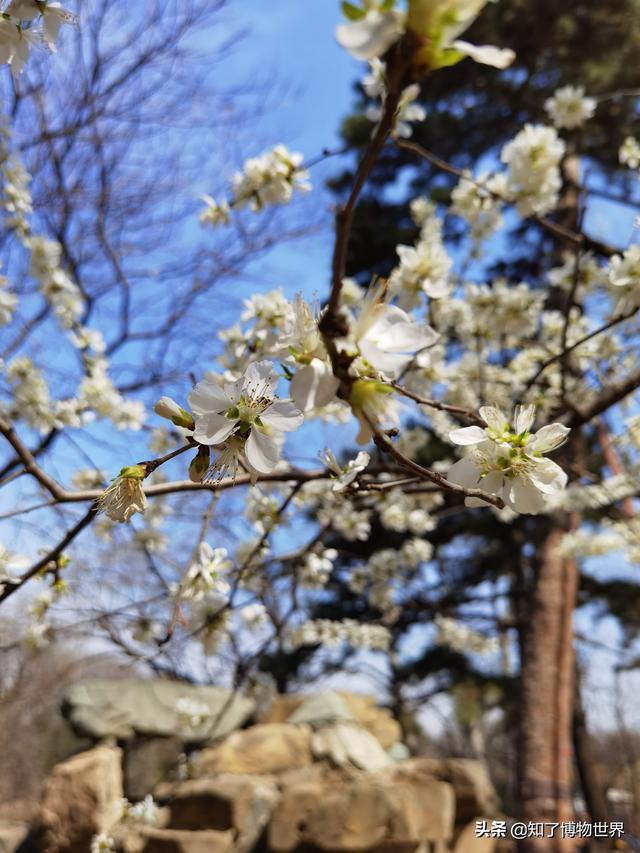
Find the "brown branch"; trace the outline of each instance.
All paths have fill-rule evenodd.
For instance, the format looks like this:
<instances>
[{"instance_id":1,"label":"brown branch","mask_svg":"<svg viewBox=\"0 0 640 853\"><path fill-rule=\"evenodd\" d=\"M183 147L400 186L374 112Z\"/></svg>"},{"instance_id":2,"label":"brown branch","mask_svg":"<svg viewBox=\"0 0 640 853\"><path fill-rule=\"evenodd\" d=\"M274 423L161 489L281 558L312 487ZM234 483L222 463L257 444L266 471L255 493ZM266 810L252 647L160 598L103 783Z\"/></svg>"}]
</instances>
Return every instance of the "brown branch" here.
<instances>
[{"instance_id":1,"label":"brown branch","mask_svg":"<svg viewBox=\"0 0 640 853\"><path fill-rule=\"evenodd\" d=\"M447 404L429 398L425 398L392 381L387 383L401 394L421 405L427 406L443 412L449 413L469 423L482 426L486 425L480 416L471 410L465 408Z\"/></svg>"},{"instance_id":2,"label":"brown branch","mask_svg":"<svg viewBox=\"0 0 640 853\"><path fill-rule=\"evenodd\" d=\"M336 211L336 234L333 253L331 291L325 317L334 318L338 310L343 279L345 272L347 250L352 228L355 209L360 193L392 129L401 91L401 87L397 86L393 90L387 91L383 114L358 167L352 188L346 203Z\"/></svg>"},{"instance_id":3,"label":"brown branch","mask_svg":"<svg viewBox=\"0 0 640 853\"><path fill-rule=\"evenodd\" d=\"M612 384L604 389L585 407L581 409L577 408L563 420L567 426L574 428L587 423L603 413L640 387L640 370L637 370L625 379L617 383Z\"/></svg>"},{"instance_id":4,"label":"brown branch","mask_svg":"<svg viewBox=\"0 0 640 853\"><path fill-rule=\"evenodd\" d=\"M500 509L504 508L505 504L501 498L487 493L479 489L464 487L449 481L444 475L421 466L398 451L389 439L376 425L369 421L370 426L373 432L375 445L382 451L393 457L400 466L412 472L422 479L427 480L440 487L443 491L447 491L467 497L480 499Z\"/></svg>"}]
</instances>

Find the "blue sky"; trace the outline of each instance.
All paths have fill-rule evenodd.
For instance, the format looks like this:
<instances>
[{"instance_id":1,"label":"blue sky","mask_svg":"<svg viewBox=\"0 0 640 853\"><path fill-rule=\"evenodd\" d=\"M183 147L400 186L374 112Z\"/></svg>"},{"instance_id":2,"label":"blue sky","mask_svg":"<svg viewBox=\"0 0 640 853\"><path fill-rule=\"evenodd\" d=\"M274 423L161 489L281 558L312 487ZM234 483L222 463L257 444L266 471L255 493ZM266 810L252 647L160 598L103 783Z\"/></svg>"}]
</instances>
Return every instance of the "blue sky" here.
<instances>
[{"instance_id":1,"label":"blue sky","mask_svg":"<svg viewBox=\"0 0 640 853\"><path fill-rule=\"evenodd\" d=\"M266 146L281 142L305 155L307 159L315 157L325 148L333 149L340 145L339 125L353 103L352 83L362 74L363 66L339 48L334 38L334 27L340 20L339 3L335 0L273 0L267 4L260 0L234 0L231 19L249 27L247 38L239 45L236 55L225 67L225 73L237 74L239 80L247 80L247 52L252 56L257 79L271 80L275 89L282 86L282 97L273 99L273 109L259 120L257 133ZM330 221L327 216L327 228L301 244L276 248L267 260L268 274L272 280L285 275L288 282L301 281L296 288L308 293L326 291L331 245ZM324 179L336 170L337 162L333 159L314 168L311 175L316 200L328 209L332 197L321 189Z\"/></svg>"}]
</instances>

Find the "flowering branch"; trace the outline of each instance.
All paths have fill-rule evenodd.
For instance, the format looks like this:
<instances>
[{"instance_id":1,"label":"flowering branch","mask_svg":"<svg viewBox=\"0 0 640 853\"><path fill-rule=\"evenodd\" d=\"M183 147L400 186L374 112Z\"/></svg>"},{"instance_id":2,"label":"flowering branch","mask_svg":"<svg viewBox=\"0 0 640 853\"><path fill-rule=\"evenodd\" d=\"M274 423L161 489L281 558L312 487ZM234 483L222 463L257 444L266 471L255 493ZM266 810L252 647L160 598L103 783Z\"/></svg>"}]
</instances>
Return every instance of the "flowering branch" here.
<instances>
[{"instance_id":1,"label":"flowering branch","mask_svg":"<svg viewBox=\"0 0 640 853\"><path fill-rule=\"evenodd\" d=\"M375 443L381 451L392 456L401 467L413 472L422 479L432 482L443 490L464 496L466 498L476 498L501 509L505 506L504 501L500 498L476 488L468 488L449 481L440 473L427 469L405 456L395 448L390 439L371 421L370 426L373 433Z\"/></svg>"},{"instance_id":2,"label":"flowering branch","mask_svg":"<svg viewBox=\"0 0 640 853\"><path fill-rule=\"evenodd\" d=\"M514 201L491 188L484 183L475 179L464 170L456 167L429 151L417 143L412 141L397 139L396 146L412 152L442 171L469 182L504 204L513 205ZM582 233L577 233L544 216L532 213L523 217L535 222L551 233L579 247L586 249L592 249L600 254L608 256L614 255L618 250L614 247L593 239Z\"/></svg>"}]
</instances>

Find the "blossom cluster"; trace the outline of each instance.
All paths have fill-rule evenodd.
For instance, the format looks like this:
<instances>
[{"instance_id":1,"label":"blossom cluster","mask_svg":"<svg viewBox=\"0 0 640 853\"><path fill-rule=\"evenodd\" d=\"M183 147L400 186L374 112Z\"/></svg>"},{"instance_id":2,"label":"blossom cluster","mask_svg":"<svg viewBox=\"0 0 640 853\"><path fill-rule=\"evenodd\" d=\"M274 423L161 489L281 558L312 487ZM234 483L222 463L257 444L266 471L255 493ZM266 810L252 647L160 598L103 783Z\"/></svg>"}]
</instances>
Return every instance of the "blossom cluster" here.
<instances>
[{"instance_id":1,"label":"blossom cluster","mask_svg":"<svg viewBox=\"0 0 640 853\"><path fill-rule=\"evenodd\" d=\"M304 168L302 154L292 153L284 145L278 145L270 151L246 161L241 172L235 173L232 183L233 194L231 199L218 202L209 195L202 196L207 206L200 215L200 224L213 226L229 224L231 208L240 209L246 206L256 212L269 205L284 205L290 202L295 192L306 193L311 189L308 171Z\"/></svg>"},{"instance_id":2,"label":"blossom cluster","mask_svg":"<svg viewBox=\"0 0 640 853\"><path fill-rule=\"evenodd\" d=\"M297 628L291 629L288 634L288 643L295 649L304 646L322 645L329 648L338 647L346 643L355 649L388 650L391 639L390 631L382 625L368 624L361 624L355 620L347 619L337 621L325 619L309 620Z\"/></svg>"},{"instance_id":3,"label":"blossom cluster","mask_svg":"<svg viewBox=\"0 0 640 853\"><path fill-rule=\"evenodd\" d=\"M496 652L499 647L497 639L483 634L473 629L459 620L437 614L434 621L437 629L438 644L449 646L452 650L462 653L489 654Z\"/></svg>"},{"instance_id":4,"label":"blossom cluster","mask_svg":"<svg viewBox=\"0 0 640 853\"><path fill-rule=\"evenodd\" d=\"M6 380L11 389L12 402L7 405L0 401L0 412L13 420L23 420L41 432L67 426L79 428L97 417L108 418L119 429L140 429L145 416L145 407L141 402L124 398L115 386L109 374L109 362L105 354L106 345L100 331L84 324L87 307L85 296L65 266L63 248L59 242L34 232L31 225L33 209L28 176L20 161L10 150L8 135L4 132L0 137L0 208L6 226L17 238L29 259L29 276L37 283L39 292L66 334L70 344L81 355L83 374L75 395L60 399L52 399L47 378L29 356L20 355L4 365ZM8 289L6 279L2 279L0 294L0 325L11 323L19 303L17 295Z\"/></svg>"}]
</instances>

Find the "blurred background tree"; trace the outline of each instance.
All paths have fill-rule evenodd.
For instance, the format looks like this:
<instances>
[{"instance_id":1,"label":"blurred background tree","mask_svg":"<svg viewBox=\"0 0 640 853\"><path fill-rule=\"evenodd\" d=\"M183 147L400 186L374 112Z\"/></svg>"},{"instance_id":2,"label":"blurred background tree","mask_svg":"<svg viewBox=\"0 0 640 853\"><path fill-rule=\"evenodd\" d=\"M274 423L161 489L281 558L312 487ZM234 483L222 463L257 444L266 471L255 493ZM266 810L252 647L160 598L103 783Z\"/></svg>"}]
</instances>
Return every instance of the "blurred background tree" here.
<instances>
[{"instance_id":1,"label":"blurred background tree","mask_svg":"<svg viewBox=\"0 0 640 853\"><path fill-rule=\"evenodd\" d=\"M407 722L407 737L424 702L439 694L448 696L455 711L457 735L444 741L461 755L489 758L508 810L526 810L526 800L584 795L592 819L607 819L602 782L594 762L578 690L574 710L574 748L580 777L572 791L556 778L531 791L531 780L515 760L535 722L541 723L544 706L560 726L556 701L567 703L566 685L541 684L535 672L529 673L522 691L522 663L532 659L554 678L554 638L540 615L560 608L558 630L562 631L575 606L599 605L599 615L615 615L628 646L637 636L640 626L635 582L601 580L582 568L577 599L571 588L572 559L548 568L553 581L541 590L549 538L556 526L566 530L568 519L520 517L505 524L487 509L460 513L446 500L436 528L423 536L433 545L434 570L422 582L398 589L392 632L395 639L388 669L378 673L381 686L393 698L396 713ZM413 243L419 232L409 213L409 200L422 195L436 204L448 204L462 168L476 174L497 168L501 147L526 123L548 123L544 103L560 86L581 84L598 102L596 116L569 141L562 198L556 222L594 237L589 248L602 257L626 247L630 229L620 228L620 210L631 211L640 201L640 193L617 163L620 144L637 126L640 97L640 4L635 0L616 0L605 7L575 0L564 3L518 1L488 5L468 33L472 43L507 45L516 51L516 63L503 73L468 61L430 75L421 85L420 101L428 117L413 128L412 141L453 168L417 158L414 151L392 145L385 147L371 174L356 210L346 272L366 287L375 276L386 277L397 263L396 245ZM500 241L499 252L489 243L484 254L470 252L464 224L455 217L447 217L445 231L448 250L462 261L467 279L481 283L495 276L542 285L550 269L561 266L566 244L533 221L519 222ZM314 618L371 620L383 616L384 609L368 605L348 586L353 567L387 549L399 550L415 533L399 532L374 522L368 541L355 543L328 536L327 545L337 547L341 558L314 611ZM453 649L436 625L436 616L450 616L498 642L501 653L489 667L469 645ZM619 474L606 423L583 431L580 450L582 471ZM356 164L374 127L364 113L372 102L358 83L353 113L343 119L342 137ZM291 655L265 659L263 667L287 676L280 684L317 672L321 664L310 647ZM422 427L417 461L429 468L440 456L437 437ZM586 512L593 522L606 515L623 519L634 513L633 501ZM342 199L353 181L353 167L346 167L329 182L337 198ZM546 307L570 311L573 294L551 288ZM348 651L340 660L324 661L328 671L349 668L351 655ZM578 170L572 162L572 143L586 154ZM492 403L490 387L485 402Z\"/></svg>"}]
</instances>

